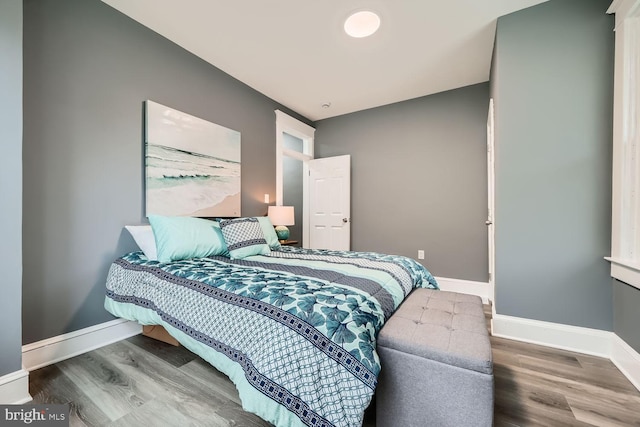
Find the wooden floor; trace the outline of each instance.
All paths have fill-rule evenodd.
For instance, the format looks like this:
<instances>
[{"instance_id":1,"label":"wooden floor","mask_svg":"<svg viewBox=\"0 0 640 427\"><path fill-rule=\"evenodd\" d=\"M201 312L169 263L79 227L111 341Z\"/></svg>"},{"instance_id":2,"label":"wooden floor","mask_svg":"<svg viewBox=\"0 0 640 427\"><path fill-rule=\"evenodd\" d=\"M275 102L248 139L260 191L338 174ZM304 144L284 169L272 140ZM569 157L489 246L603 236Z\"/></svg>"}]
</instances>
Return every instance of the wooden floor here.
<instances>
[{"instance_id":1,"label":"wooden floor","mask_svg":"<svg viewBox=\"0 0 640 427\"><path fill-rule=\"evenodd\" d=\"M234 385L222 374L198 357L181 347L174 347L143 336L137 336L32 372L30 376L30 391L35 403L70 403L72 409L71 426L142 426L151 427L172 426L271 426L266 422L242 409ZM640 426L640 394L609 360L600 358L492 337L495 383L495 426ZM374 411L368 410L364 427L375 427Z\"/></svg>"}]
</instances>

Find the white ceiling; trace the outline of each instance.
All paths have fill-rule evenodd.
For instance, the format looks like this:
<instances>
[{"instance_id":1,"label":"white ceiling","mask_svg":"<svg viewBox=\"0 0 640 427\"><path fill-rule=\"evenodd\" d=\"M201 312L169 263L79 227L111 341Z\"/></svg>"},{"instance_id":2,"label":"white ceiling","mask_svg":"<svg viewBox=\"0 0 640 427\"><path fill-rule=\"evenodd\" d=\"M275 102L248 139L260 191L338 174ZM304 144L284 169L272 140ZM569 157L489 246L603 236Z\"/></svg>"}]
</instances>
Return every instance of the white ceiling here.
<instances>
[{"instance_id":1,"label":"white ceiling","mask_svg":"<svg viewBox=\"0 0 640 427\"><path fill-rule=\"evenodd\" d=\"M108 4L260 92L312 120L322 119L482 82L489 80L490 63L497 17L546 1L542 0L208 0L102 0ZM364 9L373 10L381 16L381 29L369 38L355 39L346 35L342 29L344 21L351 12ZM323 108L322 103L331 103L330 108Z\"/></svg>"}]
</instances>

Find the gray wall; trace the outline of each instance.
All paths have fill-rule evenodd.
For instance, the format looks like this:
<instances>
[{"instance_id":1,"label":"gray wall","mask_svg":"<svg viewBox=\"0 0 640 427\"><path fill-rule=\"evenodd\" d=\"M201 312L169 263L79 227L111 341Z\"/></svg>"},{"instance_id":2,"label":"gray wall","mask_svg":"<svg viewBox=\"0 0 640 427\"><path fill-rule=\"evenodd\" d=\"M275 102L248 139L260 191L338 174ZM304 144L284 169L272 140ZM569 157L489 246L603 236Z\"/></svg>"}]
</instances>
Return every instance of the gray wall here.
<instances>
[{"instance_id":1,"label":"gray wall","mask_svg":"<svg viewBox=\"0 0 640 427\"><path fill-rule=\"evenodd\" d=\"M24 228L23 343L28 343L104 322L113 319L103 308L105 280L110 262L136 246L122 226L143 222L143 101L149 99L241 132L242 138L242 215L262 215L267 211L263 201L264 193L275 194L275 108L288 110L98 0L25 0L24 5Z\"/></svg>"},{"instance_id":2,"label":"gray wall","mask_svg":"<svg viewBox=\"0 0 640 427\"><path fill-rule=\"evenodd\" d=\"M283 156L283 205L288 206L294 206L295 220L295 225L288 227L290 231L290 240L297 240L301 247L303 242L302 236L303 215L303 162L290 157ZM302 153L303 149L303 141L300 139L285 133L283 144L285 148L297 151Z\"/></svg>"},{"instance_id":3,"label":"gray wall","mask_svg":"<svg viewBox=\"0 0 640 427\"><path fill-rule=\"evenodd\" d=\"M0 299L0 325L3 325L0 337L0 378L4 375L21 369L21 309L22 265L22 116L22 22L23 7L21 0L0 1L0 69L0 148L2 163L0 170L0 198L1 202L0 217L0 255L3 264L0 285L2 292Z\"/></svg>"},{"instance_id":4,"label":"gray wall","mask_svg":"<svg viewBox=\"0 0 640 427\"><path fill-rule=\"evenodd\" d=\"M487 204L486 127L489 93L488 83L463 88L316 122L316 158L350 154L352 163L351 211L352 215L351 249L356 250L369 250L402 255L416 258L418 249L426 250L424 264L436 276L487 282L488 276L486 214Z\"/></svg>"},{"instance_id":5,"label":"gray wall","mask_svg":"<svg viewBox=\"0 0 640 427\"><path fill-rule=\"evenodd\" d=\"M21 33L21 2L3 2L0 17L2 69L0 108L3 153L16 158L1 171L0 195L18 208L3 212L2 255L8 266L20 266L20 150L24 149L24 266L23 343L29 343L112 319L103 309L104 282L110 261L136 246L121 226L143 222L143 101L148 98L242 132L243 186L242 215L263 215L263 193L275 194L275 109L281 106L97 0L25 0L24 5L24 147L20 143ZM491 86L496 101L498 142L497 227L498 270L497 307L499 313L610 330L615 316L615 331L638 350L630 331L635 326L639 291L615 282L613 300L605 255L609 253L611 96L613 53L612 17L603 15L610 1L556 0L500 19ZM426 251L425 265L436 275L469 280L487 281L485 128L489 85L482 84L321 121L316 132L316 156L352 154L352 249L398 253L415 258L418 248ZM20 267L4 274L0 316L7 324L16 324L20 313ZM15 327L0 336L0 374L20 368L19 329Z\"/></svg>"},{"instance_id":6,"label":"gray wall","mask_svg":"<svg viewBox=\"0 0 640 427\"><path fill-rule=\"evenodd\" d=\"M619 281L612 279L613 293L614 332L628 344L638 352L640 352L640 334L638 330L640 323L640 289L631 286Z\"/></svg>"},{"instance_id":7,"label":"gray wall","mask_svg":"<svg viewBox=\"0 0 640 427\"><path fill-rule=\"evenodd\" d=\"M610 253L611 207L611 154L614 46L613 17L605 14L611 0L554 0L498 19L492 87L496 114L496 311L501 314L606 330L612 330L612 294L609 264L602 258Z\"/></svg>"}]
</instances>

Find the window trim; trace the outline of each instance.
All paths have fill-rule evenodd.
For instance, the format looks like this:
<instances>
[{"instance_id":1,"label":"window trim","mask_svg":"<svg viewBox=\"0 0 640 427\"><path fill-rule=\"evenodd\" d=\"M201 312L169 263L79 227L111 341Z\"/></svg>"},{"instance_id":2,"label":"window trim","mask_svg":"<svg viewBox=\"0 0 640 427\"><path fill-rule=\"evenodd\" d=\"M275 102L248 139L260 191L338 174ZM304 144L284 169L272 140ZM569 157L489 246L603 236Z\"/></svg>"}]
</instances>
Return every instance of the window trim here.
<instances>
[{"instance_id":1,"label":"window trim","mask_svg":"<svg viewBox=\"0 0 640 427\"><path fill-rule=\"evenodd\" d=\"M611 262L611 276L640 289L640 0L615 0L606 13L615 13L615 32L614 116L613 145L612 196L612 233L611 256L604 258Z\"/></svg>"}]
</instances>

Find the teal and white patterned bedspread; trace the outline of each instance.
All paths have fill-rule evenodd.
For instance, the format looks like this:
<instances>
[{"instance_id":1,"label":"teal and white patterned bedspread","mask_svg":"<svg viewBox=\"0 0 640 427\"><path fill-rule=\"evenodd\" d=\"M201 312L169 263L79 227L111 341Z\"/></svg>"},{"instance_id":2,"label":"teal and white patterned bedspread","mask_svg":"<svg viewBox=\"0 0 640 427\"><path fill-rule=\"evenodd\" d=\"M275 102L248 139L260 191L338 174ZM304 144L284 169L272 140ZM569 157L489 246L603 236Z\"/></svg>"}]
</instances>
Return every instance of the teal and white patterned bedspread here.
<instances>
[{"instance_id":1,"label":"teal and white patterned bedspread","mask_svg":"<svg viewBox=\"0 0 640 427\"><path fill-rule=\"evenodd\" d=\"M376 386L380 365L375 349L377 333L388 318L414 287L438 288L435 279L423 266L410 258L366 252L325 251L283 247L282 250L238 260L221 257L199 258L168 263L147 260L141 252L131 253L115 261L109 270L105 308L114 315L145 324L161 324L184 345L227 374L237 386L244 408L279 426L360 426Z\"/></svg>"}]
</instances>

